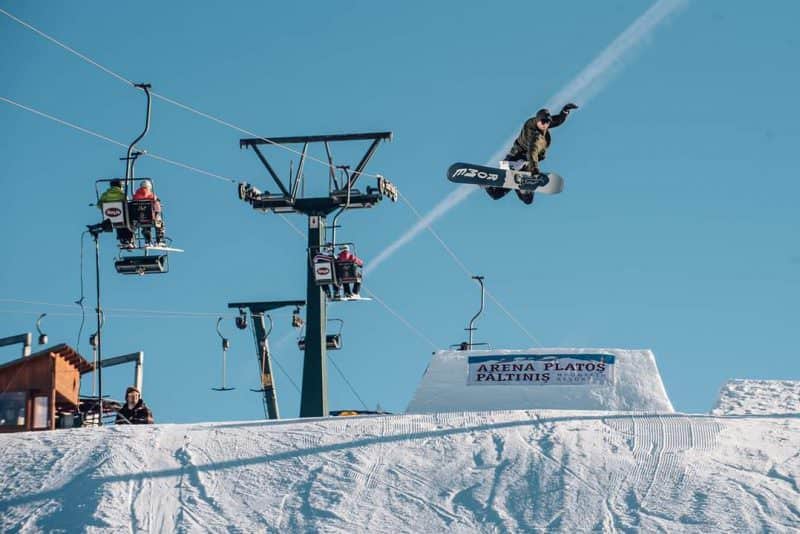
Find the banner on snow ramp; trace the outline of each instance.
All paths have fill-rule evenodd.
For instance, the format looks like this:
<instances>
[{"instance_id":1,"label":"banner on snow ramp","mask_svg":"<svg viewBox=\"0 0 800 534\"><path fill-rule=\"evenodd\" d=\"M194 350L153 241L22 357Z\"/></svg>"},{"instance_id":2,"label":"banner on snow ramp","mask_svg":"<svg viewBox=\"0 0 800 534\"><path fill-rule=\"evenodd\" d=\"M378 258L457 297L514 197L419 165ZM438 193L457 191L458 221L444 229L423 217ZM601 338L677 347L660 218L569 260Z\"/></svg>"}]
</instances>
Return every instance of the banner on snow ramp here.
<instances>
[{"instance_id":1,"label":"banner on snow ramp","mask_svg":"<svg viewBox=\"0 0 800 534\"><path fill-rule=\"evenodd\" d=\"M498 355L468 356L468 385L611 385L614 381L614 372L615 356L608 354L498 354Z\"/></svg>"}]
</instances>

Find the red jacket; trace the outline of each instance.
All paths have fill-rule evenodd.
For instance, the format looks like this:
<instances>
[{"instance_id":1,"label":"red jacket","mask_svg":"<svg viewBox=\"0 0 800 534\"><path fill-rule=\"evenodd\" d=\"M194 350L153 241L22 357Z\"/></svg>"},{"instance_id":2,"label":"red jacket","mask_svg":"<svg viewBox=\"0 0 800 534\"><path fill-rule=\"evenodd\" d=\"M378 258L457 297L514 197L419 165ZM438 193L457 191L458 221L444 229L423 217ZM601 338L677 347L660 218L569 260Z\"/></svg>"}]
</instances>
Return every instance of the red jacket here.
<instances>
[{"instance_id":1,"label":"red jacket","mask_svg":"<svg viewBox=\"0 0 800 534\"><path fill-rule=\"evenodd\" d=\"M135 200L154 200L154 208L157 213L161 211L160 201L159 200L152 191L144 187L139 187L134 193L132 198Z\"/></svg>"},{"instance_id":2,"label":"red jacket","mask_svg":"<svg viewBox=\"0 0 800 534\"><path fill-rule=\"evenodd\" d=\"M354 263L359 266L363 266L363 261L359 258L349 251L342 250L337 257L337 262L349 262Z\"/></svg>"}]
</instances>

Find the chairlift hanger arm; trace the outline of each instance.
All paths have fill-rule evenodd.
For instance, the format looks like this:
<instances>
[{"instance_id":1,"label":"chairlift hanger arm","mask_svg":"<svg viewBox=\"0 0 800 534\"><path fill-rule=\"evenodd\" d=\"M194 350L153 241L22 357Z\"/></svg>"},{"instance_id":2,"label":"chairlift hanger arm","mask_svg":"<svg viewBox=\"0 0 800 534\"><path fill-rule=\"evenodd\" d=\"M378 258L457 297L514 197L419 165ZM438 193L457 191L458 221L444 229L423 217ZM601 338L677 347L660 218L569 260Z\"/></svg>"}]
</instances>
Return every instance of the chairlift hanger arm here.
<instances>
[{"instance_id":1,"label":"chairlift hanger arm","mask_svg":"<svg viewBox=\"0 0 800 534\"><path fill-rule=\"evenodd\" d=\"M150 128L151 108L151 101L150 84L143 83L141 84L135 84L135 87L142 89L145 93L147 102L145 128L136 139L132 141L127 150L126 165L126 185L133 180L133 166L136 158L132 156L136 144L146 135Z\"/></svg>"},{"instance_id":2,"label":"chairlift hanger arm","mask_svg":"<svg viewBox=\"0 0 800 534\"><path fill-rule=\"evenodd\" d=\"M472 276L472 279L476 280L479 283L481 292L480 309L471 319L467 330L469 334L469 340L468 345L470 350L473 345L473 332L478 329L474 325L475 320L480 316L484 309L484 303L485 299L484 297L485 291L484 280L485 276Z\"/></svg>"}]
</instances>

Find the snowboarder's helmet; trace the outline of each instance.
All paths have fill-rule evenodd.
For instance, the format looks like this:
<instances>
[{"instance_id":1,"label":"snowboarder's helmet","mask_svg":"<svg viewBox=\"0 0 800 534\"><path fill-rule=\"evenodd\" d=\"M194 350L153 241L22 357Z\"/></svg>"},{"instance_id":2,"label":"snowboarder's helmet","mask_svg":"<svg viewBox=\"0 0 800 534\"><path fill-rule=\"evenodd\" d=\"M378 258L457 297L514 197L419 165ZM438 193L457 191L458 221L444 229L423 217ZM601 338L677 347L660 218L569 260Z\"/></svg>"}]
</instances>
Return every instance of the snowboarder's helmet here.
<instances>
[{"instance_id":1,"label":"snowboarder's helmet","mask_svg":"<svg viewBox=\"0 0 800 534\"><path fill-rule=\"evenodd\" d=\"M122 181L119 179L112 179L110 182L110 186L113 187L121 187L122 185Z\"/></svg>"},{"instance_id":2,"label":"snowboarder's helmet","mask_svg":"<svg viewBox=\"0 0 800 534\"><path fill-rule=\"evenodd\" d=\"M346 252L350 250L349 246L347 245L342 245L340 248L340 252Z\"/></svg>"},{"instance_id":3,"label":"snowboarder's helmet","mask_svg":"<svg viewBox=\"0 0 800 534\"><path fill-rule=\"evenodd\" d=\"M145 179L140 182L140 187L143 188L150 190L152 189L152 185L150 181L150 180Z\"/></svg>"},{"instance_id":4,"label":"snowboarder's helmet","mask_svg":"<svg viewBox=\"0 0 800 534\"><path fill-rule=\"evenodd\" d=\"M537 112L535 117L537 121L541 121L545 123L548 123L552 121L552 117L548 109L542 108Z\"/></svg>"}]
</instances>

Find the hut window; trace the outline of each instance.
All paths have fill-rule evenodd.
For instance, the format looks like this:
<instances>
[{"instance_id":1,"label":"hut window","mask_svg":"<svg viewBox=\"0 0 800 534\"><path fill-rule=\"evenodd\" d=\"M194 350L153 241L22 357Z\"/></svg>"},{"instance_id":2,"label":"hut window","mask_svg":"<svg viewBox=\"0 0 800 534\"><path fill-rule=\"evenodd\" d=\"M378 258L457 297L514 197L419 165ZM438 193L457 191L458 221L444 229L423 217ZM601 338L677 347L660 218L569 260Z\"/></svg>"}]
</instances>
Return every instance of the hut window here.
<instances>
[{"instance_id":1,"label":"hut window","mask_svg":"<svg viewBox=\"0 0 800 534\"><path fill-rule=\"evenodd\" d=\"M11 392L7 393L0 393L0 427L21 427L25 426L25 415L26 394L23 392Z\"/></svg>"},{"instance_id":2,"label":"hut window","mask_svg":"<svg viewBox=\"0 0 800 534\"><path fill-rule=\"evenodd\" d=\"M34 396L33 423L33 429L45 429L49 427L49 398L46 396Z\"/></svg>"}]
</instances>

